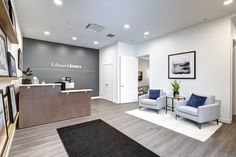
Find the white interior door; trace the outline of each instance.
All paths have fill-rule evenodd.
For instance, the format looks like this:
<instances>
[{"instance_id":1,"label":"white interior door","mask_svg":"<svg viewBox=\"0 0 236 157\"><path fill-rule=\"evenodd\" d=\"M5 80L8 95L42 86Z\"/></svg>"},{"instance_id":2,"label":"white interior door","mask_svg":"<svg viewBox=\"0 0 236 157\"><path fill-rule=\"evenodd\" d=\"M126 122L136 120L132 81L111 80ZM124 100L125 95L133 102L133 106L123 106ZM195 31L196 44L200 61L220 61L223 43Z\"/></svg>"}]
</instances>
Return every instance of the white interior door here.
<instances>
[{"instance_id":1,"label":"white interior door","mask_svg":"<svg viewBox=\"0 0 236 157\"><path fill-rule=\"evenodd\" d=\"M137 101L138 97L138 59L135 57L125 56L121 56L120 59L120 103L124 103L133 102Z\"/></svg>"},{"instance_id":2,"label":"white interior door","mask_svg":"<svg viewBox=\"0 0 236 157\"><path fill-rule=\"evenodd\" d=\"M113 101L113 65L111 64L107 65L103 65L102 68L101 75L102 91L102 95L103 99L110 101Z\"/></svg>"}]
</instances>

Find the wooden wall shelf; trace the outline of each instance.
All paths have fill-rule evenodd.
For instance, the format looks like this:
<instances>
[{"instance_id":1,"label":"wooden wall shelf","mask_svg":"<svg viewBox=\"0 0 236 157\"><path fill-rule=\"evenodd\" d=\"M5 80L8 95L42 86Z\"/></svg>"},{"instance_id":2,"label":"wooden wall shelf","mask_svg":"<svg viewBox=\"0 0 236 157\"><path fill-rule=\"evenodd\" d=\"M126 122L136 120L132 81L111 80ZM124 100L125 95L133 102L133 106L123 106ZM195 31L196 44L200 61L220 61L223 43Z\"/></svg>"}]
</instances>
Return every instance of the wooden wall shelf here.
<instances>
[{"instance_id":1,"label":"wooden wall shelf","mask_svg":"<svg viewBox=\"0 0 236 157\"><path fill-rule=\"evenodd\" d=\"M4 0L0 0L0 27L1 27L3 31L12 43L17 44L18 44L18 41L16 33L13 28L13 26L11 22L10 18L7 12L6 6L5 5Z\"/></svg>"},{"instance_id":2,"label":"wooden wall shelf","mask_svg":"<svg viewBox=\"0 0 236 157\"><path fill-rule=\"evenodd\" d=\"M0 77L0 83L3 82L7 82L19 79L18 77Z\"/></svg>"},{"instance_id":3,"label":"wooden wall shelf","mask_svg":"<svg viewBox=\"0 0 236 157\"><path fill-rule=\"evenodd\" d=\"M9 135L8 140L6 147L4 151L3 157L8 157L11 145L12 145L13 140L16 128L17 123L19 116L19 111L16 116L15 122L10 124L8 128L8 137Z\"/></svg>"}]
</instances>

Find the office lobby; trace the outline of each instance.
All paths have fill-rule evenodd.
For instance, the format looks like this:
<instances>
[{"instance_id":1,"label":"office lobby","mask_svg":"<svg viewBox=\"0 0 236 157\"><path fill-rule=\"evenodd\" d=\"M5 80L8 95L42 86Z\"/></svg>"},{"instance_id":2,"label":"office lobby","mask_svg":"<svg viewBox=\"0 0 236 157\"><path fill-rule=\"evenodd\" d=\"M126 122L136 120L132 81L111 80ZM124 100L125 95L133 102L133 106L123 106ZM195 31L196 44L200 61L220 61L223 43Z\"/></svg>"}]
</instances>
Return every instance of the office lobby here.
<instances>
[{"instance_id":1,"label":"office lobby","mask_svg":"<svg viewBox=\"0 0 236 157\"><path fill-rule=\"evenodd\" d=\"M23 0L0 0L0 157L236 157L236 133L236 0L175 0L138 0Z\"/></svg>"}]
</instances>

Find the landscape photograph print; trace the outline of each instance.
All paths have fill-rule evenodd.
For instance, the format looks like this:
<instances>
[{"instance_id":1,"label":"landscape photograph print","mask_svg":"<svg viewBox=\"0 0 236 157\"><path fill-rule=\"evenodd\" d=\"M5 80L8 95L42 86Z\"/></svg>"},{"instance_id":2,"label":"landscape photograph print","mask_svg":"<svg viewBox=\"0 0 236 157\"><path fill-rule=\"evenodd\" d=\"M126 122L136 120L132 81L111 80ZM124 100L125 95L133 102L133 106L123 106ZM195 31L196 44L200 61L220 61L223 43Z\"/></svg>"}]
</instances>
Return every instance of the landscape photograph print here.
<instances>
[{"instance_id":1,"label":"landscape photograph print","mask_svg":"<svg viewBox=\"0 0 236 157\"><path fill-rule=\"evenodd\" d=\"M172 54L168 56L168 78L171 79L195 79L196 77L196 51L192 51L188 52L180 53L176 54Z\"/></svg>"},{"instance_id":2,"label":"landscape photograph print","mask_svg":"<svg viewBox=\"0 0 236 157\"><path fill-rule=\"evenodd\" d=\"M7 87L8 100L9 104L9 109L10 119L11 123L14 123L17 113L16 100L15 90L14 85L11 85Z\"/></svg>"},{"instance_id":3,"label":"landscape photograph print","mask_svg":"<svg viewBox=\"0 0 236 157\"><path fill-rule=\"evenodd\" d=\"M4 34L0 28L0 76L9 76L8 68L7 59L6 52L7 48L5 35Z\"/></svg>"}]
</instances>

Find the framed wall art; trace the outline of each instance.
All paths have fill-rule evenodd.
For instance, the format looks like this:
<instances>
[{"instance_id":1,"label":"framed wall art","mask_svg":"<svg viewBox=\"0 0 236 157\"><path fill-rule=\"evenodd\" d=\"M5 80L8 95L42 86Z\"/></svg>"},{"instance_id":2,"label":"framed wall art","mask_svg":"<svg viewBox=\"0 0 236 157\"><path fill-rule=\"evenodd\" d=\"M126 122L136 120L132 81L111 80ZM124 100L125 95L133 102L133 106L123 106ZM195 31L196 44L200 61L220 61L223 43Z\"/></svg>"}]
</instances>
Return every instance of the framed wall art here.
<instances>
[{"instance_id":1,"label":"framed wall art","mask_svg":"<svg viewBox=\"0 0 236 157\"><path fill-rule=\"evenodd\" d=\"M18 50L18 69L23 70L23 54L20 48Z\"/></svg>"},{"instance_id":2,"label":"framed wall art","mask_svg":"<svg viewBox=\"0 0 236 157\"><path fill-rule=\"evenodd\" d=\"M142 81L143 79L143 72L142 71L138 71L138 81Z\"/></svg>"},{"instance_id":3,"label":"framed wall art","mask_svg":"<svg viewBox=\"0 0 236 157\"><path fill-rule=\"evenodd\" d=\"M3 98L4 104L5 116L7 127L9 127L10 123L10 118L9 109L9 105L8 101L9 101L7 93L6 96L5 94Z\"/></svg>"},{"instance_id":4,"label":"framed wall art","mask_svg":"<svg viewBox=\"0 0 236 157\"><path fill-rule=\"evenodd\" d=\"M196 79L196 51L191 51L189 52L180 53L176 54L172 54L168 56L168 78L171 79Z\"/></svg>"},{"instance_id":5,"label":"framed wall art","mask_svg":"<svg viewBox=\"0 0 236 157\"><path fill-rule=\"evenodd\" d=\"M7 87L8 100L9 104L9 108L10 122L13 123L14 123L17 113L16 101L16 97L14 85L11 85Z\"/></svg>"},{"instance_id":6,"label":"framed wall art","mask_svg":"<svg viewBox=\"0 0 236 157\"><path fill-rule=\"evenodd\" d=\"M16 65L15 60L11 53L9 51L7 54L8 61L9 75L12 77L16 77L17 75Z\"/></svg>"},{"instance_id":7,"label":"framed wall art","mask_svg":"<svg viewBox=\"0 0 236 157\"><path fill-rule=\"evenodd\" d=\"M9 16L9 2L8 1L10 0L1 0L3 1L7 11L7 12Z\"/></svg>"},{"instance_id":8,"label":"framed wall art","mask_svg":"<svg viewBox=\"0 0 236 157\"><path fill-rule=\"evenodd\" d=\"M4 104L3 96L3 92L4 91L0 90L0 156L2 156L4 152L4 150L6 146L8 138L8 131L5 117Z\"/></svg>"},{"instance_id":9,"label":"framed wall art","mask_svg":"<svg viewBox=\"0 0 236 157\"><path fill-rule=\"evenodd\" d=\"M3 76L8 77L9 75L8 67L7 56L7 41L5 36L1 29L0 30L0 76Z\"/></svg>"}]
</instances>

